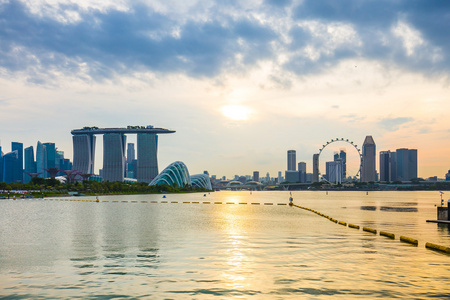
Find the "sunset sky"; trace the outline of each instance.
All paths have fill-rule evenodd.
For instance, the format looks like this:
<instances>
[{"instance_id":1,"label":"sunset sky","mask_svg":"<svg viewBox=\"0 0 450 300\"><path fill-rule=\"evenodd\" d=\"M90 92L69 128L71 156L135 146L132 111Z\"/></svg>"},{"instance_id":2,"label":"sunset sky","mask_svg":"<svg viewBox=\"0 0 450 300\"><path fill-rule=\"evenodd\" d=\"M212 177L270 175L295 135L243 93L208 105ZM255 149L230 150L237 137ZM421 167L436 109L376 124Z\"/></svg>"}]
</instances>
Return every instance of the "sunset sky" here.
<instances>
[{"instance_id":1,"label":"sunset sky","mask_svg":"<svg viewBox=\"0 0 450 300\"><path fill-rule=\"evenodd\" d=\"M41 142L53 142L72 160L72 139L70 131L84 126L123 127L130 125L152 125L176 130L175 134L159 136L159 170L178 159L187 165L191 174L207 171L218 176L247 175L258 169L262 176L269 172L272 177L286 169L286 151L292 149L297 151L297 160L307 162L307 172L312 172L312 156L327 140L344 137L361 146L366 135L373 135L378 151L411 148L418 149L420 177L443 176L450 168L450 34L450 1L363 1L359 0L325 1L309 0L188 1L117 1L0 0L0 140L4 153L9 152L12 141L23 142L25 147ZM98 137L96 170L102 167L102 140ZM136 136L129 136L128 141L135 142Z\"/></svg>"}]
</instances>

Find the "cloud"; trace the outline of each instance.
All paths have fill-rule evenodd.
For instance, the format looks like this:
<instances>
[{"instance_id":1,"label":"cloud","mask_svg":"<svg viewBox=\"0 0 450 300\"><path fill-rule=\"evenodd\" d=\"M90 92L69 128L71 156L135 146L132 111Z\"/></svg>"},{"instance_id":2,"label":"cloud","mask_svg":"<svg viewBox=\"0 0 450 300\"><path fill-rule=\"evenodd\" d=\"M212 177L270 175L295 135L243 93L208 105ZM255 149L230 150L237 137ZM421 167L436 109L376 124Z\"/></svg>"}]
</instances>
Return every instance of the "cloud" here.
<instances>
[{"instance_id":1,"label":"cloud","mask_svg":"<svg viewBox=\"0 0 450 300\"><path fill-rule=\"evenodd\" d=\"M412 2L408 1L365 1L351 0L335 1L331 0L323 1L305 0L294 9L294 19L299 21L310 20L318 21L322 24L330 24L335 23L346 24L354 29L361 45L353 52L345 52L348 56L379 60L417 71L432 73L443 73L447 75L450 64L450 60L447 53L450 48L450 42L447 37L446 26L450 21L450 16L448 12L450 8L450 3L435 0L427 2L419 1ZM330 66L342 59L341 51L335 51L317 62ZM411 55L413 49L415 55ZM351 42L350 47L355 44Z\"/></svg>"},{"instance_id":2,"label":"cloud","mask_svg":"<svg viewBox=\"0 0 450 300\"><path fill-rule=\"evenodd\" d=\"M273 55L270 43L276 36L269 27L249 17L243 17L231 22L221 22L214 18L204 21L190 20L182 24L143 5L134 7L128 11L111 10L107 11L91 10L86 11L74 5L70 8L77 11L82 21L62 24L57 20L32 14L26 6L16 1L0 5L0 21L9 26L0 28L0 36L2 40L0 66L13 72L20 71L47 73L54 69L71 74L85 73L95 79L107 78L119 74L146 71L169 73L174 72L186 73L192 77L215 76L225 68L236 66L235 55L240 54L246 64L254 64L259 60Z\"/></svg>"},{"instance_id":3,"label":"cloud","mask_svg":"<svg viewBox=\"0 0 450 300\"><path fill-rule=\"evenodd\" d=\"M447 37L446 27L450 22L450 4L445 1L412 2L407 0L393 1L359 1L355 0L327 1L304 0L295 5L291 0L280 1L266 0L263 5L256 1L245 3L227 1L208 5L201 1L171 10L162 3L149 5L131 1L119 6L108 5L104 7L62 3L34 5L16 1L3 2L0 6L0 66L1 74L26 74L28 81L38 84L45 84L53 81L63 74L83 79L100 81L125 74L131 75L137 72L150 72L162 74L182 73L192 77L216 77L227 72L244 72L258 66L265 61L273 61L279 69L301 75L325 72L345 59L361 59L376 60L421 72L448 75L450 64L450 41ZM280 54L287 58L279 61ZM283 8L274 10L274 5Z\"/></svg>"},{"instance_id":4,"label":"cloud","mask_svg":"<svg viewBox=\"0 0 450 300\"><path fill-rule=\"evenodd\" d=\"M342 116L342 117L346 119L347 122L358 122L363 121L367 118L363 116L359 116L356 114L350 114Z\"/></svg>"},{"instance_id":5,"label":"cloud","mask_svg":"<svg viewBox=\"0 0 450 300\"><path fill-rule=\"evenodd\" d=\"M421 134L427 134L431 132L429 131L431 131L429 127L423 127L419 129L418 133Z\"/></svg>"},{"instance_id":6,"label":"cloud","mask_svg":"<svg viewBox=\"0 0 450 300\"><path fill-rule=\"evenodd\" d=\"M385 118L378 122L378 125L386 130L391 131L397 131L400 127L402 125L409 122L414 121L414 119L413 118L403 117L399 117L395 118Z\"/></svg>"}]
</instances>

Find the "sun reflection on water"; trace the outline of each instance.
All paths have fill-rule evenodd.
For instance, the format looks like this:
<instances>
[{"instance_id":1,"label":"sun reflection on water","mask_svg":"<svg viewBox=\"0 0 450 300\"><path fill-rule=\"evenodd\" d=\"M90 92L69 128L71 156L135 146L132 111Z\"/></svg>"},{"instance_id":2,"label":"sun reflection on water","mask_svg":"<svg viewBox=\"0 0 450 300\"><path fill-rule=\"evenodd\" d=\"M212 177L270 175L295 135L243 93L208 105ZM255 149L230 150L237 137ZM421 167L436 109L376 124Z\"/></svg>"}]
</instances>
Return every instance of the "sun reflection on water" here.
<instances>
[{"instance_id":1,"label":"sun reflection on water","mask_svg":"<svg viewBox=\"0 0 450 300\"><path fill-rule=\"evenodd\" d=\"M250 263L247 257L244 252L243 242L242 240L244 237L238 233L234 232L228 232L229 238L228 243L229 247L226 252L228 256L226 262L228 266L227 270L223 272L222 276L225 278L227 283L231 288L236 289L243 288L248 285L245 274Z\"/></svg>"}]
</instances>

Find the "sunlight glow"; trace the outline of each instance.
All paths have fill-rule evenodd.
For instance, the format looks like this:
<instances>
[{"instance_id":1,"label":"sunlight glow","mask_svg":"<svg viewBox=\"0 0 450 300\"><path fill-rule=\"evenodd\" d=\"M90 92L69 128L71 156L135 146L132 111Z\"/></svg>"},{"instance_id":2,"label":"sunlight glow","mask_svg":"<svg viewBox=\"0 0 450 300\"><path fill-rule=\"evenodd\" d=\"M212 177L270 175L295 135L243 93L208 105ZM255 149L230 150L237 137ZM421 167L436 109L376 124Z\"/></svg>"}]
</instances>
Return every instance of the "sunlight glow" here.
<instances>
[{"instance_id":1,"label":"sunlight glow","mask_svg":"<svg viewBox=\"0 0 450 300\"><path fill-rule=\"evenodd\" d=\"M251 113L251 110L247 107L240 105L230 105L222 107L221 111L224 116L232 120L239 121L243 121L248 120Z\"/></svg>"}]
</instances>

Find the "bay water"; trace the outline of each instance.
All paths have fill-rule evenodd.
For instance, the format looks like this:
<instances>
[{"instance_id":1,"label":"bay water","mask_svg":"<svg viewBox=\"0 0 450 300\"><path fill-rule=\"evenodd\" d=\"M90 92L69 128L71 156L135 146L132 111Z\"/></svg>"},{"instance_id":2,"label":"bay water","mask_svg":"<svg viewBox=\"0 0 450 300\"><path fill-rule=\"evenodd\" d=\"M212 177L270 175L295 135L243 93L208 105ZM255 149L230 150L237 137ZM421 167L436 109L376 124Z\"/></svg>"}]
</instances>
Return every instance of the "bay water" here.
<instances>
[{"instance_id":1,"label":"bay water","mask_svg":"<svg viewBox=\"0 0 450 300\"><path fill-rule=\"evenodd\" d=\"M100 203L77 200L95 200L95 197L80 197L46 200L0 200L0 298L9 299L238 299L347 299L396 298L405 299L450 298L450 255L426 249L425 243L430 242L450 247L450 226L427 223L427 219L436 219L436 205L440 205L439 192L417 191L412 192L386 191L365 192L353 191L292 191L295 204L311 208L341 221L394 233L397 239L392 239L337 224L309 211L286 205L290 195L283 191L221 191L211 193L155 195L100 196ZM419 245L415 246L399 241L400 234L419 240Z\"/></svg>"}]
</instances>

